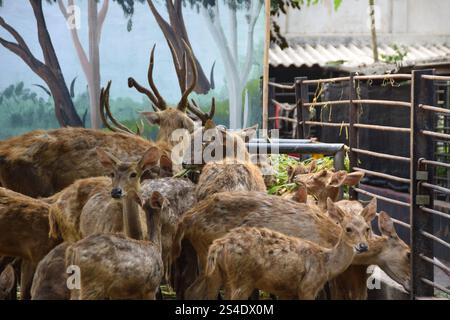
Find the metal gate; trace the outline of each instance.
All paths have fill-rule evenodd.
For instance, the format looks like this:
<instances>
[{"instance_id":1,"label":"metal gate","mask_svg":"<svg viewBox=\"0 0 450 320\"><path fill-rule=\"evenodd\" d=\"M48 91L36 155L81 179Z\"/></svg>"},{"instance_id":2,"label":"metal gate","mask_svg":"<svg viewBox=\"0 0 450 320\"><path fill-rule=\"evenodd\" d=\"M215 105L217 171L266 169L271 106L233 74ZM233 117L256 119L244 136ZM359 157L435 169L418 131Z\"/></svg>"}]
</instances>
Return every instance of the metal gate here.
<instances>
[{"instance_id":1,"label":"metal gate","mask_svg":"<svg viewBox=\"0 0 450 320\"><path fill-rule=\"evenodd\" d=\"M449 122L450 112L447 96L450 77L436 76L433 69L414 71L410 74L370 75L358 75L354 73L344 77L311 80L304 78L296 78L293 84L278 84L270 81L270 106L278 105L285 110L293 111L290 117L282 116L272 111L270 121L287 121L293 124L296 138L308 138L313 127L337 127L348 132L347 143L349 147L350 170L363 172L367 175L409 185L409 193L401 200L378 194L370 189L357 186L350 190L350 198L357 199L362 196L375 197L379 201L401 208L407 213L406 222L399 219L393 219L395 223L409 230L409 241L412 249L411 253L411 299L417 299L434 297L439 291L448 297L450 289L435 282L435 268L440 268L448 277L450 270L447 265L435 259L435 252L437 248L450 258L449 235L441 231L435 222L442 221L442 225L449 226L450 208L448 201L450 194L450 188L440 176L448 176L450 167L448 151L450 142L450 134L446 131ZM411 99L407 101L365 99L360 96L359 84L364 81L409 81L411 88ZM384 132L390 135L402 135L409 145L409 156L381 152L360 148L360 135L363 130L372 130ZM384 107L409 109L410 122L408 127L399 127L374 124L361 123L359 117L362 106L371 108ZM309 108L321 108L332 105L345 105L348 109L348 121L339 123L311 120L309 116ZM361 156L374 158L380 161L392 161L409 169L409 177L403 177L393 174L364 168L359 160ZM318 95L311 95L311 92L320 92L324 84L348 83L348 96L329 101ZM277 90L282 90L282 96L295 96L295 104L277 101Z\"/></svg>"}]
</instances>

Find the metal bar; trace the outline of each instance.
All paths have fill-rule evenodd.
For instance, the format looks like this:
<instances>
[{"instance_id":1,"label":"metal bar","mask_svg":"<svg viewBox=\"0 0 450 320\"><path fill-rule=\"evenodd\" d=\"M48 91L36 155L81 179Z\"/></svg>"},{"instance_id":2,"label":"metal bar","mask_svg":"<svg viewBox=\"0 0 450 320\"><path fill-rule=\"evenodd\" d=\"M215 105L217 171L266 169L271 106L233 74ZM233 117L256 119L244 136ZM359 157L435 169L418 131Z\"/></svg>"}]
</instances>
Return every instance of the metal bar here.
<instances>
[{"instance_id":1,"label":"metal bar","mask_svg":"<svg viewBox=\"0 0 450 320\"><path fill-rule=\"evenodd\" d=\"M426 237L439 243L449 249L450 249L450 244L443 240L425 231L421 231L421 234Z\"/></svg>"},{"instance_id":2,"label":"metal bar","mask_svg":"<svg viewBox=\"0 0 450 320\"><path fill-rule=\"evenodd\" d=\"M310 84L327 83L334 82L345 81L349 80L349 77L347 76L345 77L340 77L324 79L313 79L304 81L305 84Z\"/></svg>"},{"instance_id":3,"label":"metal bar","mask_svg":"<svg viewBox=\"0 0 450 320\"><path fill-rule=\"evenodd\" d=\"M433 80L435 80L450 81L450 77L448 76L429 75L424 75L423 74L422 79Z\"/></svg>"},{"instance_id":4,"label":"metal bar","mask_svg":"<svg viewBox=\"0 0 450 320\"><path fill-rule=\"evenodd\" d=\"M424 135L438 138L443 139L450 139L450 134L440 133L435 132L427 130L421 130L420 132Z\"/></svg>"},{"instance_id":5,"label":"metal bar","mask_svg":"<svg viewBox=\"0 0 450 320\"><path fill-rule=\"evenodd\" d=\"M440 166L448 168L450 168L450 164L449 163L445 163L437 161L427 160L422 160L421 162L424 164L428 164L434 166Z\"/></svg>"},{"instance_id":6,"label":"metal bar","mask_svg":"<svg viewBox=\"0 0 450 320\"><path fill-rule=\"evenodd\" d=\"M421 185L426 188L430 189L444 193L449 194L450 196L450 189L443 187L428 183L427 182L423 182Z\"/></svg>"},{"instance_id":7,"label":"metal bar","mask_svg":"<svg viewBox=\"0 0 450 320\"><path fill-rule=\"evenodd\" d=\"M269 139L261 138L254 138L249 141L251 143L265 142L270 143L312 143L312 140L310 139L289 139L279 138L281 139L275 138L267 138Z\"/></svg>"},{"instance_id":8,"label":"metal bar","mask_svg":"<svg viewBox=\"0 0 450 320\"><path fill-rule=\"evenodd\" d=\"M282 89L293 90L295 86L295 84L289 85L285 85L273 82L269 82L269 85L274 87Z\"/></svg>"},{"instance_id":9,"label":"metal bar","mask_svg":"<svg viewBox=\"0 0 450 320\"><path fill-rule=\"evenodd\" d=\"M425 110L433 111L439 113L449 114L450 116L450 109L437 107L433 106L420 104L419 107Z\"/></svg>"},{"instance_id":10,"label":"metal bar","mask_svg":"<svg viewBox=\"0 0 450 320\"><path fill-rule=\"evenodd\" d=\"M301 138L305 138L304 124L300 122L303 121L303 102L304 104L303 98L304 94L302 94L302 88L301 84L304 79L305 81L305 77L296 77L294 82L295 86L295 99L296 117L297 123L296 130L295 134L297 139Z\"/></svg>"},{"instance_id":11,"label":"metal bar","mask_svg":"<svg viewBox=\"0 0 450 320\"><path fill-rule=\"evenodd\" d=\"M395 127L389 126L376 125L366 124L361 124L357 123L359 124L354 124L354 127L359 128L370 129L382 131L386 131L401 132L410 133L410 128Z\"/></svg>"},{"instance_id":12,"label":"metal bar","mask_svg":"<svg viewBox=\"0 0 450 320\"><path fill-rule=\"evenodd\" d=\"M434 70L414 70L411 83L410 146L410 175L411 179L410 190L410 196L411 202L410 211L411 231L410 235L411 257L411 272L412 284L411 297L420 296L433 296L433 290L423 284L420 280L422 277L433 278L433 267L424 263L420 256L422 254L429 256L434 256L434 246L433 242L423 236L423 230L433 230L433 216L422 211L416 200L418 195L428 195L430 199L430 206L433 207L433 198L430 192L421 188L420 181L417 177L417 172L426 170L419 159L431 159L433 156L433 144L427 136L419 134L424 129L433 127L433 115L418 106L422 104L434 105L434 87L432 82L424 81L422 76L434 74ZM431 168L427 168L429 178L434 174Z\"/></svg>"},{"instance_id":13,"label":"metal bar","mask_svg":"<svg viewBox=\"0 0 450 320\"><path fill-rule=\"evenodd\" d=\"M300 80L302 81L300 82L301 98L302 104L301 108L302 116L302 120L310 120L310 114L309 109L304 107L304 103L308 103L309 101L309 85L304 83L305 80L307 80L307 76ZM305 124L303 124L303 134L305 138L310 136L310 127Z\"/></svg>"},{"instance_id":14,"label":"metal bar","mask_svg":"<svg viewBox=\"0 0 450 320\"><path fill-rule=\"evenodd\" d=\"M424 278L421 278L421 281L431 286L448 294L450 294L450 290L434 282Z\"/></svg>"},{"instance_id":15,"label":"metal bar","mask_svg":"<svg viewBox=\"0 0 450 320\"><path fill-rule=\"evenodd\" d=\"M296 123L296 120L288 117L283 117L277 116L279 117L269 117L268 120L282 120L290 122Z\"/></svg>"},{"instance_id":16,"label":"metal bar","mask_svg":"<svg viewBox=\"0 0 450 320\"><path fill-rule=\"evenodd\" d=\"M449 268L442 263L438 263L436 262L432 259L422 254L420 254L420 257L424 260L430 263L431 263L445 272L449 274L450 274L450 268Z\"/></svg>"},{"instance_id":17,"label":"metal bar","mask_svg":"<svg viewBox=\"0 0 450 320\"><path fill-rule=\"evenodd\" d=\"M382 173L368 170L357 167L353 167L353 170L362 172L368 175L384 178L394 181L405 183L410 183L410 180L408 179L399 177L392 175Z\"/></svg>"},{"instance_id":18,"label":"metal bar","mask_svg":"<svg viewBox=\"0 0 450 320\"><path fill-rule=\"evenodd\" d=\"M265 143L247 143L246 145L251 153L256 152L260 149L267 150L276 150L280 153L288 153L311 154L316 154L333 155L344 148L346 146L343 144L313 143L306 144L290 143L277 144Z\"/></svg>"},{"instance_id":19,"label":"metal bar","mask_svg":"<svg viewBox=\"0 0 450 320\"><path fill-rule=\"evenodd\" d=\"M349 160L350 168L357 167L358 163L358 154L353 150L359 147L358 130L355 126L359 121L358 104L354 103L354 99L357 97L355 88L355 84L354 80L355 78L355 74L353 71L350 75L349 84L349 101L350 99L349 108L349 127L348 131L349 137L348 136L349 144ZM353 188L349 188L349 198L352 200L358 200L358 194Z\"/></svg>"},{"instance_id":20,"label":"metal bar","mask_svg":"<svg viewBox=\"0 0 450 320\"><path fill-rule=\"evenodd\" d=\"M281 108L285 110L290 111L294 110L296 106L294 105L292 105L288 103L283 103L278 101L274 99L272 99L271 102L275 104L278 104Z\"/></svg>"},{"instance_id":21,"label":"metal bar","mask_svg":"<svg viewBox=\"0 0 450 320\"><path fill-rule=\"evenodd\" d=\"M332 123L328 122L310 121L304 121L304 123L310 125L314 125L328 127L347 127L350 125L347 123Z\"/></svg>"},{"instance_id":22,"label":"metal bar","mask_svg":"<svg viewBox=\"0 0 450 320\"><path fill-rule=\"evenodd\" d=\"M426 206L420 206L420 209L424 211L425 212L438 215L445 218L450 219L450 214L447 214L440 211L425 207Z\"/></svg>"},{"instance_id":23,"label":"metal bar","mask_svg":"<svg viewBox=\"0 0 450 320\"><path fill-rule=\"evenodd\" d=\"M410 204L408 203L392 199L378 195L372 193L362 189L354 187L353 189L357 192L361 194L368 195L366 196L374 197L380 200L394 204L407 207L410 207Z\"/></svg>"},{"instance_id":24,"label":"metal bar","mask_svg":"<svg viewBox=\"0 0 450 320\"><path fill-rule=\"evenodd\" d=\"M363 154L376 157L382 158L386 159L395 160L406 162L410 162L410 158L399 156L392 155L383 153L375 152L357 148L353 148L353 152L360 153L358 154Z\"/></svg>"},{"instance_id":25,"label":"metal bar","mask_svg":"<svg viewBox=\"0 0 450 320\"><path fill-rule=\"evenodd\" d=\"M304 108L305 107L316 107L328 105L334 105L345 104L349 104L350 102L350 100L332 100L330 101L319 102L315 102L303 103Z\"/></svg>"},{"instance_id":26,"label":"metal bar","mask_svg":"<svg viewBox=\"0 0 450 320\"><path fill-rule=\"evenodd\" d=\"M370 75L358 76L354 76L354 79L357 80L366 80L385 79L411 79L411 74L387 74L383 75Z\"/></svg>"},{"instance_id":27,"label":"metal bar","mask_svg":"<svg viewBox=\"0 0 450 320\"><path fill-rule=\"evenodd\" d=\"M400 101L384 100L361 99L360 99L357 99L353 100L354 103L371 104L383 105L388 106L410 107L411 107L411 103L409 102Z\"/></svg>"}]
</instances>

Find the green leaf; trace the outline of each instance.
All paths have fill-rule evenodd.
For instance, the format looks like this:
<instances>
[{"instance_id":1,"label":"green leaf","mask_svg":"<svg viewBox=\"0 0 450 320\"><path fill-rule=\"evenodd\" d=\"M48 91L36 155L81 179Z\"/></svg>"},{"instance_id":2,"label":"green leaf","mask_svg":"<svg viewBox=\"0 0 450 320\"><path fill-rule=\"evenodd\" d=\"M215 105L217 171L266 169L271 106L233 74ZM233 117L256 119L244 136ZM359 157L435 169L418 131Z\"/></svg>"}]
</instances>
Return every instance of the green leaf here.
<instances>
[{"instance_id":1,"label":"green leaf","mask_svg":"<svg viewBox=\"0 0 450 320\"><path fill-rule=\"evenodd\" d=\"M18 83L15 89L15 94L16 96L20 96L22 93L24 87L24 83L22 81Z\"/></svg>"},{"instance_id":2,"label":"green leaf","mask_svg":"<svg viewBox=\"0 0 450 320\"><path fill-rule=\"evenodd\" d=\"M342 4L342 0L334 0L334 10L337 11L341 5Z\"/></svg>"}]
</instances>

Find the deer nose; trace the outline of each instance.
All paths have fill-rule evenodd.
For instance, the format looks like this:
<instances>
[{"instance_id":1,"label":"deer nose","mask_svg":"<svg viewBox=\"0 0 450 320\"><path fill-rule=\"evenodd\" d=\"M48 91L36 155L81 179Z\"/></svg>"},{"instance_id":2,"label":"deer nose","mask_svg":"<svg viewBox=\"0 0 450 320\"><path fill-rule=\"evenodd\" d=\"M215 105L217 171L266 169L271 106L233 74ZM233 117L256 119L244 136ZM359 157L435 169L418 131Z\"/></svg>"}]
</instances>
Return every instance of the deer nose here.
<instances>
[{"instance_id":1,"label":"deer nose","mask_svg":"<svg viewBox=\"0 0 450 320\"><path fill-rule=\"evenodd\" d=\"M357 251L360 253L368 251L368 245L364 243L359 243L357 247Z\"/></svg>"},{"instance_id":2,"label":"deer nose","mask_svg":"<svg viewBox=\"0 0 450 320\"><path fill-rule=\"evenodd\" d=\"M116 199L120 199L122 196L123 195L122 190L121 188L113 188L111 192L111 197Z\"/></svg>"}]
</instances>

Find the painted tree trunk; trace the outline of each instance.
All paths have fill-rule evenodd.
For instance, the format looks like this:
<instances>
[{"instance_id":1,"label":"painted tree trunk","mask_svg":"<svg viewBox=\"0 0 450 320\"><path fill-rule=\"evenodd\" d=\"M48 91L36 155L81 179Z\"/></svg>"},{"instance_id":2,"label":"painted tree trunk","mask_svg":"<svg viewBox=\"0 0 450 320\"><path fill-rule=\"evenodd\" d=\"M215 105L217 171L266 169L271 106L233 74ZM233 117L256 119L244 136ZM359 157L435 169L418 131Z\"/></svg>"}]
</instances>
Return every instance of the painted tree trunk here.
<instances>
[{"instance_id":1,"label":"painted tree trunk","mask_svg":"<svg viewBox=\"0 0 450 320\"><path fill-rule=\"evenodd\" d=\"M100 55L99 51L100 35L100 27L98 19L97 2L95 1L89 1L88 10L89 39L89 50L90 72L88 81L90 105L91 127L97 129L101 127L101 123L99 103L100 91Z\"/></svg>"}]
</instances>

